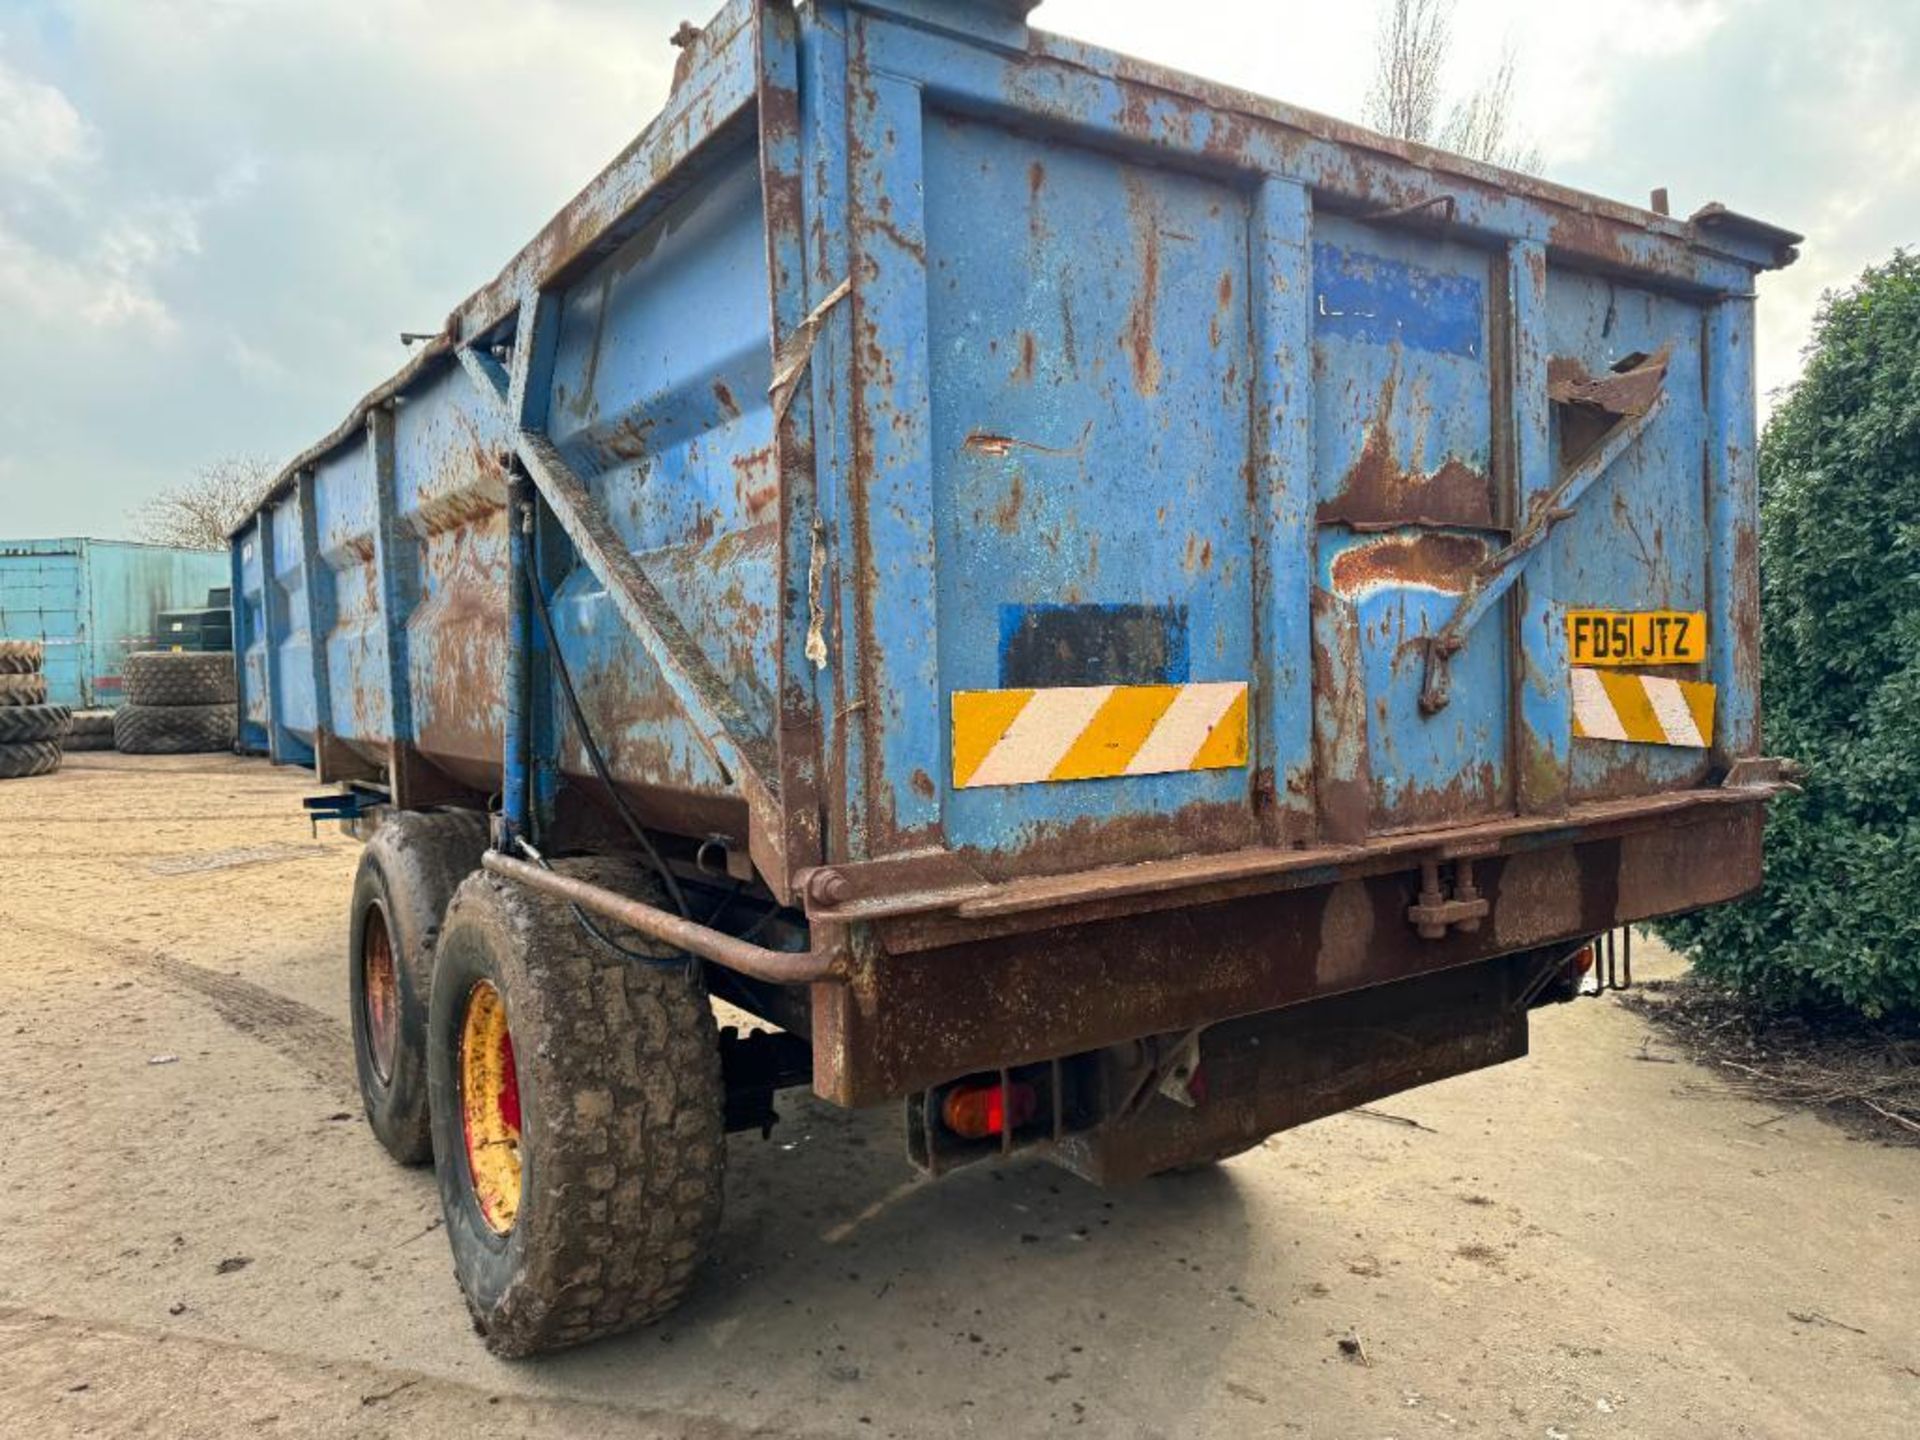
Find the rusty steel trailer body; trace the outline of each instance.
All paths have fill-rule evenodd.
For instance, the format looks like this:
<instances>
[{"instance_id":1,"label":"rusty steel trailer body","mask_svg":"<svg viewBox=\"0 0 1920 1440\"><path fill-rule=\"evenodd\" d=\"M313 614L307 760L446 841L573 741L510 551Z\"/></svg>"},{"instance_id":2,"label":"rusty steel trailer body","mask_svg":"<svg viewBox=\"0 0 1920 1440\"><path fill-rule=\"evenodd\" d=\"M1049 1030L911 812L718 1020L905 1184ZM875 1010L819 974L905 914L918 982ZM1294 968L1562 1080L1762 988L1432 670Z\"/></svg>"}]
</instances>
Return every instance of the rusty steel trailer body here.
<instances>
[{"instance_id":1,"label":"rusty steel trailer body","mask_svg":"<svg viewBox=\"0 0 1920 1440\"><path fill-rule=\"evenodd\" d=\"M542 883L518 842L559 853L625 845L619 800L702 904L695 920L580 884L568 896L704 957L721 989L809 1040L815 1090L849 1106L912 1095L948 1081L1242 1026L1276 1037L1228 1119L1161 1145L1160 1161L1520 1051L1541 961L1609 927L1739 896L1759 882L1761 813L1778 775L1759 755L1753 277L1792 259L1795 236L1711 205L1686 221L1590 197L1040 33L1021 0L732 0L686 47L662 116L330 435L292 462L233 536L244 743L402 809L497 806L495 871ZM1588 624L1657 612L1700 630L1640 669L1576 661ZM1333 1046L1387 1018L1404 1024L1405 1057ZM569 678L612 785L569 716Z\"/></svg>"}]
</instances>

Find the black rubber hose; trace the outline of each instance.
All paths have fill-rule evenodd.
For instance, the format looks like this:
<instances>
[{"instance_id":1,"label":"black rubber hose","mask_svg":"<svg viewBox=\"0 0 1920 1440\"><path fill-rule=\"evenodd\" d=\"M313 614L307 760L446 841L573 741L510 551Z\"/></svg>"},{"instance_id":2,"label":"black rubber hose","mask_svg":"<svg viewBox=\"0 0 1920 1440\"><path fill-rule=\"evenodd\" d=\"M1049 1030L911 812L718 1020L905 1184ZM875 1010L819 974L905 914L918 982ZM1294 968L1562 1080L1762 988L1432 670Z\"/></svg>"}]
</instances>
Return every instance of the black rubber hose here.
<instances>
[{"instance_id":1,"label":"black rubber hose","mask_svg":"<svg viewBox=\"0 0 1920 1440\"><path fill-rule=\"evenodd\" d=\"M682 918L691 920L691 911L683 891L650 837L632 813L615 785L604 757L590 729L559 645L547 602L536 549L529 577L535 612L541 624L565 700L591 765L623 822L660 878L675 908Z\"/></svg>"}]
</instances>

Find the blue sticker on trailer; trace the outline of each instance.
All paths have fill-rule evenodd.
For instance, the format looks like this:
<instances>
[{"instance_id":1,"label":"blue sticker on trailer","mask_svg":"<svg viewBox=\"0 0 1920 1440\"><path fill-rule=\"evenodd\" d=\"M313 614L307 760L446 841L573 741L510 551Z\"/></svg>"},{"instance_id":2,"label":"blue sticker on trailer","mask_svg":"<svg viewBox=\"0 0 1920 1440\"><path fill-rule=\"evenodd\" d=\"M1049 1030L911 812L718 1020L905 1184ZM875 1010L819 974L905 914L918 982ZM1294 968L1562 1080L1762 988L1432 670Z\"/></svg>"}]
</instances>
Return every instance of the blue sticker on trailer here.
<instances>
[{"instance_id":1,"label":"blue sticker on trailer","mask_svg":"<svg viewBox=\"0 0 1920 1440\"><path fill-rule=\"evenodd\" d=\"M1400 344L1415 349L1475 358L1481 354L1484 301L1483 285L1471 276L1442 273L1388 258L1325 243L1314 244L1315 327L1319 334L1378 344Z\"/></svg>"}]
</instances>

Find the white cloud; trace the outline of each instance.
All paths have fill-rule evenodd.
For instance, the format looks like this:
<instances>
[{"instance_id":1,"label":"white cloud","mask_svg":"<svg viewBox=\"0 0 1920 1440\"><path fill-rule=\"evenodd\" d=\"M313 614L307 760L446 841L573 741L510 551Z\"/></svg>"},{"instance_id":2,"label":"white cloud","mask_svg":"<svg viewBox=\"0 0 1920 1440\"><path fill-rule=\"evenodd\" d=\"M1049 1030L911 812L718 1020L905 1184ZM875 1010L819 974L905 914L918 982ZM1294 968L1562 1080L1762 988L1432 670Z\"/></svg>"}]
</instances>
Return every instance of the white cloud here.
<instances>
[{"instance_id":1,"label":"white cloud","mask_svg":"<svg viewBox=\"0 0 1920 1440\"><path fill-rule=\"evenodd\" d=\"M353 399L400 364L399 329L434 329L659 109L675 57L666 36L719 0L307 0L0 0L0 308L10 329L0 351L0 474L67 473L78 482L30 496L24 525L67 532L114 527L131 501L216 454L293 452L336 423ZM1810 233L1802 264L1762 282L1762 383L1791 376L1818 293L1920 234L1919 6L1836 0L1811 13L1802 0L1617 0L1603 13L1521 0L1458 0L1454 83L1469 85L1510 38L1519 50L1522 112L1554 178L1630 201L1666 184L1682 214L1710 198ZM1356 115L1372 69L1373 5L1290 0L1049 0L1034 18L1043 26L1330 113Z\"/></svg>"},{"instance_id":2,"label":"white cloud","mask_svg":"<svg viewBox=\"0 0 1920 1440\"><path fill-rule=\"evenodd\" d=\"M61 175L93 158L94 137L77 109L59 89L20 71L0 53L0 187L45 186L55 183Z\"/></svg>"}]
</instances>

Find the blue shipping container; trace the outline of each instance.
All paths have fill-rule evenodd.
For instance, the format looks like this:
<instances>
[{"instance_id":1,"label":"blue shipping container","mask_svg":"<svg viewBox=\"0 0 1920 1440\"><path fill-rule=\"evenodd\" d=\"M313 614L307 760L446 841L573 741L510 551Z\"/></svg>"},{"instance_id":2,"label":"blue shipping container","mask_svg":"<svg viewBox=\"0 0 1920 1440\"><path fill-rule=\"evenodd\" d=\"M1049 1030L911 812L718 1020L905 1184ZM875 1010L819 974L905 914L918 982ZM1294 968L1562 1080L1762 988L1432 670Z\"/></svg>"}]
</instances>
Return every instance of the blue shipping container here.
<instances>
[{"instance_id":1,"label":"blue shipping container","mask_svg":"<svg viewBox=\"0 0 1920 1440\"><path fill-rule=\"evenodd\" d=\"M122 700L121 670L126 655L155 647L155 616L162 610L205 605L208 590L228 584L229 558L221 552L79 537L0 541L0 638L43 641L49 700L75 709L116 707Z\"/></svg>"}]
</instances>

